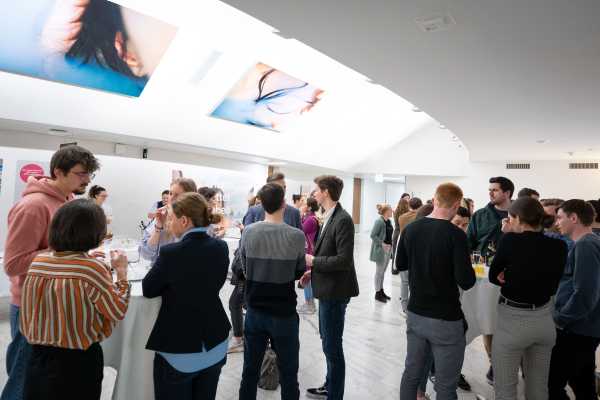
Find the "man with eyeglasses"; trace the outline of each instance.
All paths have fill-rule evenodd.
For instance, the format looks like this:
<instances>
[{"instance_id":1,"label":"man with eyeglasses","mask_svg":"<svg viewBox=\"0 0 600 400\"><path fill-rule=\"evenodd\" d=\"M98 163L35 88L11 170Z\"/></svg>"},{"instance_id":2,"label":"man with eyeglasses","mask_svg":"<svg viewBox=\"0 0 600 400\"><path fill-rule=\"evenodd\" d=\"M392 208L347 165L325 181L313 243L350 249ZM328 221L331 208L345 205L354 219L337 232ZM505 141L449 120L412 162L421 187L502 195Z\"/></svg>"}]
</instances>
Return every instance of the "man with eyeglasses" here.
<instances>
[{"instance_id":1,"label":"man with eyeglasses","mask_svg":"<svg viewBox=\"0 0 600 400\"><path fill-rule=\"evenodd\" d=\"M50 223L55 212L65 203L73 199L74 195L85 194L87 186L94 177L94 172L100 168L99 162L89 150L73 145L59 149L52 157L50 165L50 177L30 177L20 201L13 206L8 215L8 230L5 248L4 269L11 282L10 328L12 340L7 349L6 360L8 379L0 397L1 400L21 400L23 396L25 373L31 351L31 347L19 330L19 312L22 287L29 267L35 256L48 250L48 232Z\"/></svg>"},{"instance_id":2,"label":"man with eyeglasses","mask_svg":"<svg viewBox=\"0 0 600 400\"><path fill-rule=\"evenodd\" d=\"M284 212L284 221L286 224L299 229L302 229L300 214L299 210L292 206L286 204ZM247 226L253 223L265 220L265 212L263 206L259 204L251 207L244 218L243 225ZM285 175L279 172L271 175L267 178L266 183L274 183L283 187L285 192L286 188Z\"/></svg>"}]
</instances>

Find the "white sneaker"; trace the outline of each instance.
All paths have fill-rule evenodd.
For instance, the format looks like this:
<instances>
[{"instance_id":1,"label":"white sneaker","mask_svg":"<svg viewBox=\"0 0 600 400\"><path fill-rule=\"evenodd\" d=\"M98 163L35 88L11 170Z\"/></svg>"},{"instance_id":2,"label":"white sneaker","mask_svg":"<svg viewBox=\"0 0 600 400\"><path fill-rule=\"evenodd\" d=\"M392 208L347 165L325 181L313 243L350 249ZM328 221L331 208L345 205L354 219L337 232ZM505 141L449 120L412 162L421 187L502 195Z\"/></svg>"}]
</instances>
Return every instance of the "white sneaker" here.
<instances>
[{"instance_id":1,"label":"white sneaker","mask_svg":"<svg viewBox=\"0 0 600 400\"><path fill-rule=\"evenodd\" d=\"M316 313L316 307L314 304L306 303L297 308L297 312L300 314L303 314L312 315Z\"/></svg>"},{"instance_id":2,"label":"white sneaker","mask_svg":"<svg viewBox=\"0 0 600 400\"><path fill-rule=\"evenodd\" d=\"M233 339L232 339L229 344L227 352L228 354L244 352L244 341L243 339L238 342L237 340Z\"/></svg>"}]
</instances>

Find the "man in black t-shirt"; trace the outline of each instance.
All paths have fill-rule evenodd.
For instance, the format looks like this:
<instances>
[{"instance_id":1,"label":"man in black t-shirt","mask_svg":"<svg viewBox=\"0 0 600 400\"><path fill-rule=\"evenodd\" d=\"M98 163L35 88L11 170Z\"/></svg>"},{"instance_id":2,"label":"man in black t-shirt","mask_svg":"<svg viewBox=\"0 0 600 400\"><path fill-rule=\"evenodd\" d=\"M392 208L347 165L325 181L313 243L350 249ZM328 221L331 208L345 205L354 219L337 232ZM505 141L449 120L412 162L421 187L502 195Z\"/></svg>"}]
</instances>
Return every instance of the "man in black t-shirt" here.
<instances>
[{"instance_id":1,"label":"man in black t-shirt","mask_svg":"<svg viewBox=\"0 0 600 400\"><path fill-rule=\"evenodd\" d=\"M471 265L469 247L465 233L450 222L456 214L463 196L462 190L456 184L446 183L437 188L434 199L434 209L429 217L417 220L406 227L400 239L397 253L399 270L409 270L409 284L411 294L408 305L407 330L407 341L408 345L405 368L401 383L400 400L412 400L416 398L419 382L424 373L427 352L432 351L436 368L436 377L435 388L438 400L456 399L456 390L464 358L466 324L459 299L459 287L466 291L474 286L476 280L474 271Z\"/></svg>"}]
</instances>

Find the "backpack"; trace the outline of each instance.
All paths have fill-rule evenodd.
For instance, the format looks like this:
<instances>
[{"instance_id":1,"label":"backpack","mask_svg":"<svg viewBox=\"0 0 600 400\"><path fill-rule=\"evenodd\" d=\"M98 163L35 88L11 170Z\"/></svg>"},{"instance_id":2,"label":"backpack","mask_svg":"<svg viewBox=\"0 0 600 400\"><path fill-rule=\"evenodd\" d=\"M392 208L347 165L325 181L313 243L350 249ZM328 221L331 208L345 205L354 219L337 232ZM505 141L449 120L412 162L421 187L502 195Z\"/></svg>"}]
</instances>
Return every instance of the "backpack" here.
<instances>
[{"instance_id":1,"label":"backpack","mask_svg":"<svg viewBox=\"0 0 600 400\"><path fill-rule=\"evenodd\" d=\"M279 370L277 364L277 358L276 354L273 349L269 347L265 353L260 371L260 375L258 385L261 389L273 391L277 389L279 385Z\"/></svg>"}]
</instances>

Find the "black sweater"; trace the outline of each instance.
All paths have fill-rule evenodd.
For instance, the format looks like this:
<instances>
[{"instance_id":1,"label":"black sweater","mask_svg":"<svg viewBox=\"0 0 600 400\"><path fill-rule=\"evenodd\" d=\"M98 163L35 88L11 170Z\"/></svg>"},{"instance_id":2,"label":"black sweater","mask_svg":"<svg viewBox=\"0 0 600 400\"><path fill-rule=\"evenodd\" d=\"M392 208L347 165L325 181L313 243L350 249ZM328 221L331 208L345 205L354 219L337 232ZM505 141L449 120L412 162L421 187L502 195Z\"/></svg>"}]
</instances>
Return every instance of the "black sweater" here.
<instances>
[{"instance_id":1,"label":"black sweater","mask_svg":"<svg viewBox=\"0 0 600 400\"><path fill-rule=\"evenodd\" d=\"M458 287L467 290L474 286L476 279L474 271L471 264L467 238L464 232L446 220L431 218L421 218L413 222L406 227L401 236L397 252L396 265L399 270L409 270L410 299L408 305L408 310L416 314L431 318L454 321L464 318L460 304Z\"/></svg>"},{"instance_id":2,"label":"black sweater","mask_svg":"<svg viewBox=\"0 0 600 400\"><path fill-rule=\"evenodd\" d=\"M540 232L526 232L522 233L506 233L499 242L497 252L492 262L489 274L489 279L491 283L501 286L501 294L508 299L516 302L529 304L542 305L548 302L551 296L555 295L561 277L564 271L568 253L567 246L563 240L548 237ZM500 283L497 276L504 270L505 285Z\"/></svg>"}]
</instances>

